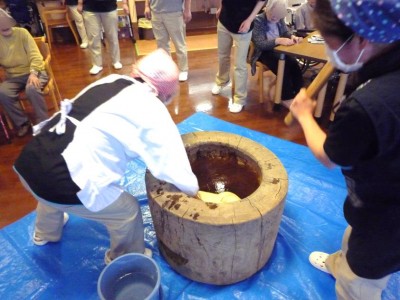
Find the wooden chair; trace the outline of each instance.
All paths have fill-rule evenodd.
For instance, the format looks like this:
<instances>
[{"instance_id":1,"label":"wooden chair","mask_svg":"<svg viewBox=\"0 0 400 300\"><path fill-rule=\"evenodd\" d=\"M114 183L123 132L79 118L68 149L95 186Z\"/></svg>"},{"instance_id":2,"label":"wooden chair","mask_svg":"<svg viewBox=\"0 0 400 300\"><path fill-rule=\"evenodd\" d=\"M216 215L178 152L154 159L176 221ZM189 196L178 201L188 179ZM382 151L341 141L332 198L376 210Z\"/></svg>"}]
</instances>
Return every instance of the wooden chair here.
<instances>
[{"instance_id":1,"label":"wooden chair","mask_svg":"<svg viewBox=\"0 0 400 300\"><path fill-rule=\"evenodd\" d=\"M53 71L51 67L51 56L49 46L49 44L45 42L45 37L34 37L34 39L44 60L45 67L48 77L48 81L46 85L43 89L43 93L45 96L48 95L50 96L52 101L54 110L57 111L59 110L59 101L61 100L61 96L57 85L55 79ZM26 96L24 91L20 92L19 100L23 109L25 109L24 100L26 100Z\"/></svg>"},{"instance_id":2,"label":"wooden chair","mask_svg":"<svg viewBox=\"0 0 400 300\"><path fill-rule=\"evenodd\" d=\"M80 45L79 38L72 21L70 17L66 7L45 7L43 3L40 5L38 5L41 18L44 25L47 37L47 41L50 49L53 41L53 37L52 30L54 28L69 27L71 31L78 46Z\"/></svg>"},{"instance_id":3,"label":"wooden chair","mask_svg":"<svg viewBox=\"0 0 400 300\"><path fill-rule=\"evenodd\" d=\"M256 67L258 67L258 73L259 93L259 103L263 103L264 101L264 72L269 71L270 71L268 67L264 64L258 61L256 63ZM251 65L251 58L253 55L255 48L254 42L250 42L249 50L247 58L247 62ZM273 84L274 86L275 79L273 79L269 84L269 89ZM274 99L270 99L271 101ZM272 76L275 77L275 75Z\"/></svg>"}]
</instances>

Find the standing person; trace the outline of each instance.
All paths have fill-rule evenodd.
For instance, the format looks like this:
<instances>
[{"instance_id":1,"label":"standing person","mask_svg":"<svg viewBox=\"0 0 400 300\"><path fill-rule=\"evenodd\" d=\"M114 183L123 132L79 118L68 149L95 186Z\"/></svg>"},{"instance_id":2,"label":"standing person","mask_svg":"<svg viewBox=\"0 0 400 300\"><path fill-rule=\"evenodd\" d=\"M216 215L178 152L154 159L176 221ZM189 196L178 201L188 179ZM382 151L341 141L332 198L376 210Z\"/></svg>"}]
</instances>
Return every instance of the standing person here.
<instances>
[{"instance_id":1,"label":"standing person","mask_svg":"<svg viewBox=\"0 0 400 300\"><path fill-rule=\"evenodd\" d=\"M238 113L242 111L247 99L247 54L252 35L253 21L266 1L254 0L222 0L217 12L218 23L217 27L218 43L218 72L216 76L215 83L212 89L212 94L216 95L220 94L224 87L229 86L231 81L230 76L230 67L231 63L230 58L231 50L233 43L235 44L234 71L234 91L232 97L232 102L229 106L229 111L233 113Z\"/></svg>"},{"instance_id":2,"label":"standing person","mask_svg":"<svg viewBox=\"0 0 400 300\"><path fill-rule=\"evenodd\" d=\"M84 22L82 15L77 9L78 0L61 0L62 5L66 5L68 9L68 10L72 17L76 25L78 32L80 36L81 40L80 48L85 49L88 47L88 39Z\"/></svg>"},{"instance_id":3,"label":"standing person","mask_svg":"<svg viewBox=\"0 0 400 300\"><path fill-rule=\"evenodd\" d=\"M16 162L14 167L24 185L38 201L33 241L37 245L60 241L63 228L68 219L67 212L102 223L108 229L111 241L110 248L105 255L105 264L126 253L135 252L149 254L149 250L145 251L143 225L139 204L135 197L123 190L120 181L124 174L129 161L140 158L156 178L170 182L189 195L195 196L198 190L197 178L193 173L179 132L165 106L178 89L178 69L168 54L163 49L159 49L137 62L133 69L133 75L140 77L136 80L131 77L113 74L94 82L83 90L73 99L63 101L61 112L39 126L40 131L23 150Z\"/></svg>"},{"instance_id":4,"label":"standing person","mask_svg":"<svg viewBox=\"0 0 400 300\"><path fill-rule=\"evenodd\" d=\"M153 32L157 43L157 47L161 48L170 53L170 38L175 46L178 61L179 75L179 81L186 81L188 78L188 63L186 41L186 24L192 19L191 8L191 0L145 0L145 9L144 14L147 19L151 20Z\"/></svg>"},{"instance_id":5,"label":"standing person","mask_svg":"<svg viewBox=\"0 0 400 300\"><path fill-rule=\"evenodd\" d=\"M298 7L295 13L295 26L296 30L306 30L310 31L315 29L314 22L313 23L312 13L314 9L316 1L317 0L306 0L308 1L304 3L299 7Z\"/></svg>"},{"instance_id":6,"label":"standing person","mask_svg":"<svg viewBox=\"0 0 400 300\"><path fill-rule=\"evenodd\" d=\"M120 52L118 36L118 21L117 4L116 0L104 0L100 1L96 0L78 0L77 10L81 13L82 12L88 38L88 47L91 54L92 66L89 72L90 74L95 75L102 71L103 67L101 43L102 31L104 28L104 33L109 45L113 68L117 70L122 68L122 64L120 62ZM129 13L129 9L125 1L124 3L124 9L126 13Z\"/></svg>"},{"instance_id":7,"label":"standing person","mask_svg":"<svg viewBox=\"0 0 400 300\"><path fill-rule=\"evenodd\" d=\"M24 112L18 99L20 91L25 91L27 99L31 102L35 115L35 122L38 123L48 118L48 110L45 99L42 94L42 89L48 81L48 77L45 68L43 58L37 46L35 41L27 30L23 28L12 27L17 23L6 11L0 8L0 65L5 71L5 78L0 84L0 103L17 129L16 135L19 137L26 135L30 130L31 124L27 116Z\"/></svg>"},{"instance_id":8,"label":"standing person","mask_svg":"<svg viewBox=\"0 0 400 300\"><path fill-rule=\"evenodd\" d=\"M336 294L338 299L378 300L386 286L391 274L400 271L400 171L400 101L398 89L400 85L400 4L394 0L368 1L348 0L317 0L315 10L315 24L325 40L330 61L339 69L345 72L356 72L359 87L343 101L327 134L318 126L313 116L314 103L303 90L295 98L290 108L302 127L308 144L314 155L327 167L340 166L345 177L348 193L344 205L344 215L349 225L344 233L341 250L330 255L320 252L311 253L310 262L318 268L333 275L336 280Z\"/></svg>"},{"instance_id":9,"label":"standing person","mask_svg":"<svg viewBox=\"0 0 400 300\"><path fill-rule=\"evenodd\" d=\"M253 76L256 71L256 63L259 61L266 65L275 74L277 74L278 64L280 58L280 54L275 53L273 49L279 45L290 46L301 42L302 38L292 35L287 26L284 19L287 13L286 0L269 0L266 5L265 9L265 13L259 14L254 21L254 26L252 38L255 47L251 61L251 71ZM285 56L285 66L282 90L282 100L292 100L304 85L304 82L301 70L296 59L290 56ZM273 95L269 97L273 100ZM271 94L274 89L271 89Z\"/></svg>"}]
</instances>

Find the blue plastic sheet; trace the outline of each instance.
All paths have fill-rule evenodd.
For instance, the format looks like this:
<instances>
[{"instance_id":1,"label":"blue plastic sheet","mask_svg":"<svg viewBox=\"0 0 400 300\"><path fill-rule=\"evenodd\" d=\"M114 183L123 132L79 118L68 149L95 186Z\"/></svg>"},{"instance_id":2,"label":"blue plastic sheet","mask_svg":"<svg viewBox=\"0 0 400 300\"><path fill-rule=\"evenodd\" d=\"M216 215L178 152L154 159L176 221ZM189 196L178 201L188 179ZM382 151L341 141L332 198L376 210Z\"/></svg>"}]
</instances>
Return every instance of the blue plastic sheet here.
<instances>
[{"instance_id":1,"label":"blue plastic sheet","mask_svg":"<svg viewBox=\"0 0 400 300\"><path fill-rule=\"evenodd\" d=\"M197 113L178 125L181 133L196 131L222 131L242 135L264 145L276 154L282 162L289 175L289 189L278 235L274 249L270 259L264 268L248 279L236 284L225 286L216 286L194 282L180 275L171 269L158 251L156 238L146 197L144 182L145 165L138 160L131 163L123 182L125 188L139 199L144 218L146 245L153 250L154 258L160 267L163 299L301 299L324 300L335 299L334 280L331 276L315 269L308 263L308 256L311 251L318 250L331 253L339 249L342 235L346 225L342 212L342 206L346 193L344 181L339 169L329 170L325 168L313 157L308 148L214 118L202 113ZM0 230L0 299L97 299L97 280L104 266L104 254L110 244L105 227L95 222L86 220L72 215L64 230L63 238L60 242L38 247L31 242L35 216L34 212L14 223ZM395 273L383 295L383 299L399 299L400 291L400 273Z\"/></svg>"}]
</instances>

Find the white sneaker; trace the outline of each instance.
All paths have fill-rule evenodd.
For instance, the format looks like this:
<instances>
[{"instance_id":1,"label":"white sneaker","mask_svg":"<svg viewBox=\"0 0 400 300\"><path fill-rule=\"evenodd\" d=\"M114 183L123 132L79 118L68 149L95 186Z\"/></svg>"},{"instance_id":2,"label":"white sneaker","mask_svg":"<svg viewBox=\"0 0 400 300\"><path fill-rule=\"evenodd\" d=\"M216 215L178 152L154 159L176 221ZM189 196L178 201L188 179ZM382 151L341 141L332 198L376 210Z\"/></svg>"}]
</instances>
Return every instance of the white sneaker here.
<instances>
[{"instance_id":1,"label":"white sneaker","mask_svg":"<svg viewBox=\"0 0 400 300\"><path fill-rule=\"evenodd\" d=\"M102 71L103 69L103 67L99 66L93 65L89 72L91 75L95 75Z\"/></svg>"},{"instance_id":2,"label":"white sneaker","mask_svg":"<svg viewBox=\"0 0 400 300\"><path fill-rule=\"evenodd\" d=\"M122 64L119 62L117 62L113 64L114 69L118 70L121 69L122 69Z\"/></svg>"},{"instance_id":3,"label":"white sneaker","mask_svg":"<svg viewBox=\"0 0 400 300\"><path fill-rule=\"evenodd\" d=\"M323 252L315 251L309 255L309 261L313 266L319 270L324 272L330 274L330 273L327 268L325 263L327 258L328 258L329 254Z\"/></svg>"},{"instance_id":4,"label":"white sneaker","mask_svg":"<svg viewBox=\"0 0 400 300\"><path fill-rule=\"evenodd\" d=\"M109 255L110 251L110 249L108 249L105 254L104 261L107 266L112 260ZM147 256L148 257L152 258L152 251L151 249L145 248L145 250L143 254Z\"/></svg>"},{"instance_id":5,"label":"white sneaker","mask_svg":"<svg viewBox=\"0 0 400 300\"><path fill-rule=\"evenodd\" d=\"M244 106L244 105L239 104L235 103L231 103L233 104L229 105L229 111L232 113L237 113L241 112Z\"/></svg>"},{"instance_id":6,"label":"white sneaker","mask_svg":"<svg viewBox=\"0 0 400 300\"><path fill-rule=\"evenodd\" d=\"M230 79L228 82L222 85L219 85L215 84L212 89L212 91L211 91L213 95L219 95L225 87L230 87L232 86L231 81Z\"/></svg>"},{"instance_id":7,"label":"white sneaker","mask_svg":"<svg viewBox=\"0 0 400 300\"><path fill-rule=\"evenodd\" d=\"M180 72L179 75L179 81L182 82L187 81L188 77L188 72L186 71L184 72Z\"/></svg>"},{"instance_id":8,"label":"white sneaker","mask_svg":"<svg viewBox=\"0 0 400 300\"><path fill-rule=\"evenodd\" d=\"M35 245L40 246L46 245L49 241L42 239L36 235L36 231L34 231L32 240ZM64 212L63 218L64 216L63 223L63 227L67 223L69 219L69 215L68 214Z\"/></svg>"},{"instance_id":9,"label":"white sneaker","mask_svg":"<svg viewBox=\"0 0 400 300\"><path fill-rule=\"evenodd\" d=\"M80 46L81 49L86 49L88 47L88 43L81 43Z\"/></svg>"}]
</instances>

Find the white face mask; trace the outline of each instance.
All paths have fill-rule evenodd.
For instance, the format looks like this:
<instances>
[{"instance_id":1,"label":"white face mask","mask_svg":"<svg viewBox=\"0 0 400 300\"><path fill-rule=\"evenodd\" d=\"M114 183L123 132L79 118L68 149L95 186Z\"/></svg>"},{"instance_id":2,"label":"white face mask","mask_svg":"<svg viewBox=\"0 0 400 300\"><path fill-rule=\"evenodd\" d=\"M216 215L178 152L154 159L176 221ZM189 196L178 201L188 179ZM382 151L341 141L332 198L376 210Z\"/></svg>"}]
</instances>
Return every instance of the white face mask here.
<instances>
[{"instance_id":1,"label":"white face mask","mask_svg":"<svg viewBox=\"0 0 400 300\"><path fill-rule=\"evenodd\" d=\"M360 69L363 65L363 63L359 61L364 52L365 49L362 49L356 61L352 64L347 64L342 61L337 53L352 39L353 35L352 34L337 50L333 50L326 46L326 52L330 62L338 69L346 73L348 73L356 71Z\"/></svg>"}]
</instances>

